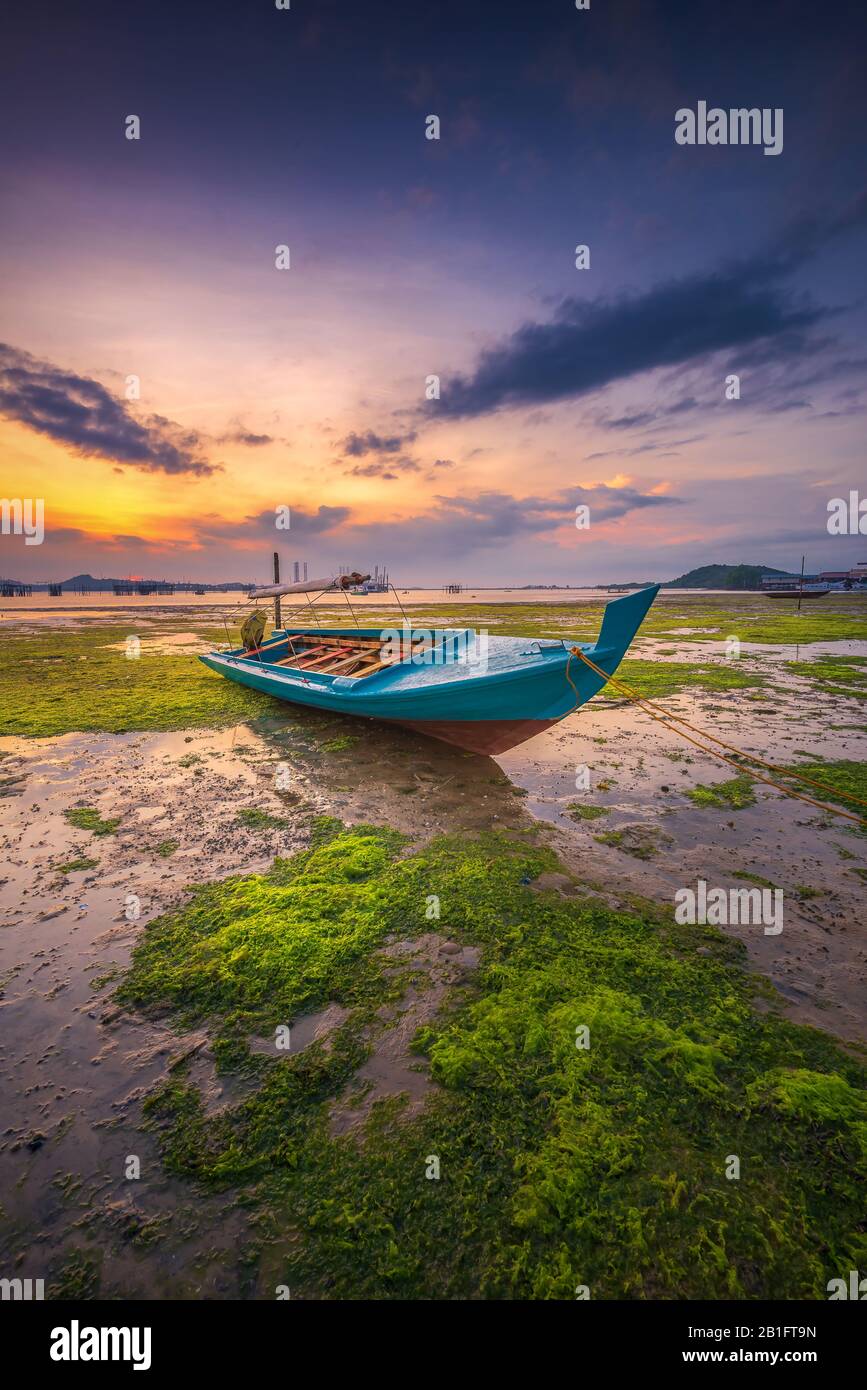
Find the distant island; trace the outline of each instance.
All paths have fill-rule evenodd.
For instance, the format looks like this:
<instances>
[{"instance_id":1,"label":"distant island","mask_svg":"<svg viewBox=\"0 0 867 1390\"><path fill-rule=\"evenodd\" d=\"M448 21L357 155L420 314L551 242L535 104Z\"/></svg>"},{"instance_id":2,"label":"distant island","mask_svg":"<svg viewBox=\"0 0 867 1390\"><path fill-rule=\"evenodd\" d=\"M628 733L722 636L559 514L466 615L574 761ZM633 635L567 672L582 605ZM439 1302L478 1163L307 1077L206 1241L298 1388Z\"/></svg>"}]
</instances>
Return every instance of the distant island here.
<instances>
[{"instance_id":1,"label":"distant island","mask_svg":"<svg viewBox=\"0 0 867 1390\"><path fill-rule=\"evenodd\" d=\"M762 576L798 577L770 566L742 564L734 565L714 564L699 567L673 580L660 582L661 588L724 590L762 590ZM527 584L511 587L513 591L536 590L569 590L606 589L610 591L623 590L634 590L648 587L657 581L653 580L627 581L579 585L541 584Z\"/></svg>"},{"instance_id":2,"label":"distant island","mask_svg":"<svg viewBox=\"0 0 867 1390\"><path fill-rule=\"evenodd\" d=\"M762 576L779 576L790 577L789 572L769 566L741 564L737 565L715 564L698 567L675 579L668 581L659 581L661 588L723 590L762 590ZM627 581L579 587L586 588L601 588L611 590L631 590L644 588L657 581ZM524 586L529 587L559 587L555 586Z\"/></svg>"},{"instance_id":3,"label":"distant island","mask_svg":"<svg viewBox=\"0 0 867 1390\"><path fill-rule=\"evenodd\" d=\"M789 573L769 566L743 564L735 565L713 564L699 567L671 581L664 582L661 587L668 588L711 589L724 589L739 590L762 589L762 575L781 576Z\"/></svg>"},{"instance_id":4,"label":"distant island","mask_svg":"<svg viewBox=\"0 0 867 1390\"><path fill-rule=\"evenodd\" d=\"M168 591L181 592L223 592L241 590L251 587L250 581L225 581L217 583L187 580L141 579L102 577L96 578L88 573L75 575L62 581L41 582L16 580L0 577L0 586L28 590L35 593L54 591L82 595L92 593L112 593L116 591L130 592L135 588L143 588L155 594Z\"/></svg>"}]
</instances>

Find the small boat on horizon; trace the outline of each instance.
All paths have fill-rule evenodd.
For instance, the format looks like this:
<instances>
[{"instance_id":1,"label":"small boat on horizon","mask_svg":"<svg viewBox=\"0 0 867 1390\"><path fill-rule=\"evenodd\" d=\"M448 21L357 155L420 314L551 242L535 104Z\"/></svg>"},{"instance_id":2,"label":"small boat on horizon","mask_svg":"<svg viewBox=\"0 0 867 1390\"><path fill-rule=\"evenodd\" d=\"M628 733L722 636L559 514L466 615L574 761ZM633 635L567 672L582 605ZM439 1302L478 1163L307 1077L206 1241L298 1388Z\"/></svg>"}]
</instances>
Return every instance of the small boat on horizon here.
<instances>
[{"instance_id":1,"label":"small boat on horizon","mask_svg":"<svg viewBox=\"0 0 867 1390\"><path fill-rule=\"evenodd\" d=\"M425 629L406 622L399 628L297 626L278 629L263 641L264 614L252 645L200 655L202 663L222 676L285 701L396 724L479 754L502 753L552 726L592 698L607 682L572 652L576 646L607 674L615 672L656 596L659 586L652 585L607 602L596 643L477 634L471 629ZM279 597L302 586L274 586L254 592L256 597ZM349 586L338 579L330 584L344 590Z\"/></svg>"},{"instance_id":2,"label":"small boat on horizon","mask_svg":"<svg viewBox=\"0 0 867 1390\"><path fill-rule=\"evenodd\" d=\"M826 596L830 591L830 586L818 584L806 584L802 586L797 586L789 588L767 588L763 591L768 598L818 598Z\"/></svg>"}]
</instances>

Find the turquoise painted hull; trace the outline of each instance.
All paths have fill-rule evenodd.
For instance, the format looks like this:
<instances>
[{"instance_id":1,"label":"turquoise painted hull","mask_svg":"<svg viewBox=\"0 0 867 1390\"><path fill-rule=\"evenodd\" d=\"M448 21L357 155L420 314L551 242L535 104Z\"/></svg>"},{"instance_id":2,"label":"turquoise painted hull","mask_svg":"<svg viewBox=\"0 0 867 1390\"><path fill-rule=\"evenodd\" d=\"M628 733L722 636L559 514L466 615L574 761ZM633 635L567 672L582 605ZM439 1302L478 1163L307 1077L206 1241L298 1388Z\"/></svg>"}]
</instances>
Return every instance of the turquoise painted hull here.
<instances>
[{"instance_id":1,"label":"turquoise painted hull","mask_svg":"<svg viewBox=\"0 0 867 1390\"><path fill-rule=\"evenodd\" d=\"M656 585L608 602L598 640L593 644L491 636L484 645L473 646L474 634L454 629L413 629L414 638L425 632L434 645L423 657L396 663L362 679L307 671L276 665L288 652L287 632L274 632L258 654L237 650L205 654L199 659L219 674L282 700L359 717L394 722L472 750L486 753L501 752L551 725L594 696L606 682L576 657L569 662L569 648L576 644L609 675L616 669L659 590ZM291 628L292 634L382 638L383 628Z\"/></svg>"}]
</instances>

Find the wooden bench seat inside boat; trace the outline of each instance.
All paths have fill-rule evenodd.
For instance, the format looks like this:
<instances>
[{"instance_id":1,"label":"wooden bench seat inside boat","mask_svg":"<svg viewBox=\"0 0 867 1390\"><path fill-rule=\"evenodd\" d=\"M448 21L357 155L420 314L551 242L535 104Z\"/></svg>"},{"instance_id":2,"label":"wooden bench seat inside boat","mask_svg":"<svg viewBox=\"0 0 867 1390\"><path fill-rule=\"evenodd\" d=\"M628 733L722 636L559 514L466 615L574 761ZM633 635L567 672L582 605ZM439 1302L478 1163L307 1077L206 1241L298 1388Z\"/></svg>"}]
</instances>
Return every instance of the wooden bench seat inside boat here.
<instances>
[{"instance_id":1,"label":"wooden bench seat inside boat","mask_svg":"<svg viewBox=\"0 0 867 1390\"><path fill-rule=\"evenodd\" d=\"M326 674L363 678L391 664L423 651L430 643L430 639L416 639L410 644L403 641L397 652L380 638L370 638L296 634L289 636L290 655L277 660L274 664L283 667Z\"/></svg>"}]
</instances>

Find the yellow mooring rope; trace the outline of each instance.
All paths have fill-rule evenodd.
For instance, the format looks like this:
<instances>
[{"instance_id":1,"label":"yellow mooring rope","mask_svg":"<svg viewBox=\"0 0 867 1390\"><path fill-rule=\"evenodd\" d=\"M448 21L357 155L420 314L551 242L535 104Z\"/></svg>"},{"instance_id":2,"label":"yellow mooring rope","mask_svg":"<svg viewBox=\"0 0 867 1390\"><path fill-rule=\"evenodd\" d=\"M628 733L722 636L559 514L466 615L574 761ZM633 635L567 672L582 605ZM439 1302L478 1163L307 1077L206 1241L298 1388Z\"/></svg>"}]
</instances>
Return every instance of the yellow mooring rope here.
<instances>
[{"instance_id":1,"label":"yellow mooring rope","mask_svg":"<svg viewBox=\"0 0 867 1390\"><path fill-rule=\"evenodd\" d=\"M852 820L867 827L867 819L838 807L826 804L762 775L753 768L747 767L713 748L706 747L676 725L680 725L744 759L758 764L777 774L793 778L833 794L843 795L846 800L867 807L867 802L847 793L838 793L835 788L798 772L769 763L755 755L747 753L696 727L684 719L645 699L621 681L603 670L578 647L572 646L566 668L566 678L576 695L576 709L581 702L580 695L569 673L572 656L577 656L591 669L624 696L639 705L650 717L681 736L705 753L720 759L735 769L767 784L789 796L800 800L828 813Z\"/></svg>"}]
</instances>

